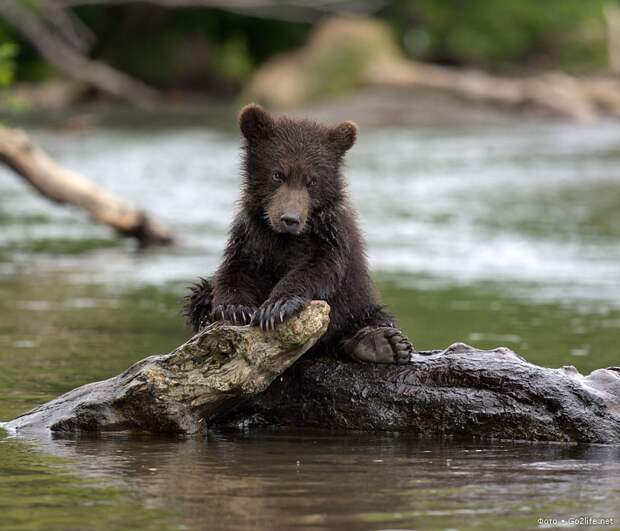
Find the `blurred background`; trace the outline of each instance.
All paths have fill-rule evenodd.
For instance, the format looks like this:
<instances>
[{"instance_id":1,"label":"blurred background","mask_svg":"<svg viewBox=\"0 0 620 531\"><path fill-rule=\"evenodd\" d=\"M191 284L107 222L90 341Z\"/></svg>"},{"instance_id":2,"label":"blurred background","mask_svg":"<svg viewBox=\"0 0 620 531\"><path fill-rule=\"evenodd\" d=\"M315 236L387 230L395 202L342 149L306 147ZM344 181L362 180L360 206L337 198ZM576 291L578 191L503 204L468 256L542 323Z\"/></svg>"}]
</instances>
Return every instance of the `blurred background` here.
<instances>
[{"instance_id":1,"label":"blurred background","mask_svg":"<svg viewBox=\"0 0 620 531\"><path fill-rule=\"evenodd\" d=\"M4 0L0 7L0 125L24 130L52 159L143 210L172 231L175 244L144 248L91 219L81 210L49 202L6 166L0 164L0 419L9 418L82 383L112 376L147 355L169 351L189 336L180 314L181 300L191 281L210 274L218 265L239 192L240 139L235 121L239 107L253 100L271 109L333 123L352 119L361 126L358 144L347 155L346 174L368 243L368 256L382 296L418 349L443 348L456 340L487 348L505 345L536 363L549 366L574 365L583 372L619 363L620 328L620 2L592 0L365 0L280 1L260 0ZM134 441L55 443L53 454L88 456L68 475L45 457L0 437L9 458L0 481L0 504L6 529L161 528L164 515L187 530L209 523L219 529L229 483L239 502L228 516L235 525L275 521L328 527L331 521L359 530L379 521L429 528L496 526L498 513L507 527L528 528L534 515L566 514L566 507L610 514L617 505L617 467L603 457L524 452L506 463L509 447L473 455L466 449L418 448L389 439L317 441L301 438L251 443L264 468L236 464L247 452L237 438L212 441L213 447L162 444L156 447ZM277 486L300 451L317 459L311 482L299 491ZM354 486L334 492L319 489L326 467L339 475L340 447L352 444L346 469ZM378 447L394 467L381 476L366 468ZM367 482L386 477L358 506L359 473ZM223 487L197 488L216 473ZM615 483L597 472L604 461L606 471L616 470ZM108 489L91 488L92 477L104 478ZM161 459L174 463L167 472L155 473ZM450 459L461 462L461 472L448 473ZM537 461L563 460L557 469ZM403 463L418 475L412 484ZM488 477L498 483L484 491Z\"/></svg>"}]
</instances>

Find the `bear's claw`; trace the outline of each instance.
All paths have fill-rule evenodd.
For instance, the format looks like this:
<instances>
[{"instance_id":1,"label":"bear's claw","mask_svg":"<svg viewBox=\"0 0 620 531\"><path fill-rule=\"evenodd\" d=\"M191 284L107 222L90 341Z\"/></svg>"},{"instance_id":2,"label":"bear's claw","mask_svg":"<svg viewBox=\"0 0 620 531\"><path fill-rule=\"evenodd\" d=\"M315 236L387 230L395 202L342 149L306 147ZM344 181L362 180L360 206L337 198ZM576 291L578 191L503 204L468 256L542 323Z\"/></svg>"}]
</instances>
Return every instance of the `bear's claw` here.
<instances>
[{"instance_id":1,"label":"bear's claw","mask_svg":"<svg viewBox=\"0 0 620 531\"><path fill-rule=\"evenodd\" d=\"M213 308L209 317L211 322L220 321L225 321L235 325L241 326L250 324L252 318L257 308L243 305L218 305Z\"/></svg>"},{"instance_id":2,"label":"bear's claw","mask_svg":"<svg viewBox=\"0 0 620 531\"><path fill-rule=\"evenodd\" d=\"M250 323L251 325L258 326L264 331L273 331L277 325L294 316L306 307L310 300L297 296L286 299L282 298L274 300L266 300L254 314Z\"/></svg>"},{"instance_id":3,"label":"bear's claw","mask_svg":"<svg viewBox=\"0 0 620 531\"><path fill-rule=\"evenodd\" d=\"M362 329L350 340L347 343L345 347L351 356L361 361L377 363L387 363L403 364L411 362L411 356L414 351L414 347L399 329L391 327L374 327L370 326Z\"/></svg>"}]
</instances>

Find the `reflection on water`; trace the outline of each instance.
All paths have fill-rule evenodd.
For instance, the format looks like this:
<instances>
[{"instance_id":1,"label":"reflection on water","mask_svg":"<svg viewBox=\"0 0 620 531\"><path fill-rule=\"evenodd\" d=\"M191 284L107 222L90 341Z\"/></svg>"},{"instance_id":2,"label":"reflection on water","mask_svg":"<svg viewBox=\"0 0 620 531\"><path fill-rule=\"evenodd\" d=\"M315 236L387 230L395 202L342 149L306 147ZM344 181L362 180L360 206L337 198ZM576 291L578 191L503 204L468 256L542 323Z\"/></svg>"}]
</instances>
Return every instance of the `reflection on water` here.
<instances>
[{"instance_id":1,"label":"reflection on water","mask_svg":"<svg viewBox=\"0 0 620 531\"><path fill-rule=\"evenodd\" d=\"M347 172L369 241L369 255L384 299L419 349L439 348L459 340L485 348L506 345L536 363L552 366L571 364L586 372L599 367L620 364L620 176L620 126L529 125L510 128L379 130L365 131L349 158ZM424 528L534 528L538 517L616 516L620 505L620 451L616 448L553 445L432 443L411 441L406 435L285 432L211 433L207 439L176 440L129 436L24 441L0 435L0 529L96 529L345 528L349 529ZM81 213L47 204L6 171L0 170L0 419L7 419L80 384L109 377L146 355L168 351L188 337L179 314L179 300L188 281L216 267L239 188L237 134L217 129L132 130L100 129L75 137L40 128L35 137L60 161L147 208L172 227L183 239L178 247L137 253L128 242L117 240L108 229L88 222Z\"/></svg>"},{"instance_id":2,"label":"reflection on water","mask_svg":"<svg viewBox=\"0 0 620 531\"><path fill-rule=\"evenodd\" d=\"M586 514L619 518L620 450L616 448L506 443L476 444L418 442L405 435L295 431L211 433L206 439L177 440L134 436L107 435L102 438L46 439L32 442L32 453L25 457L25 445L8 440L1 441L12 457L38 469L27 484L0 485L1 500L13 500L27 489L29 498L46 493L50 506L70 502L73 476L83 489L83 496L66 522L70 529L79 524L88 528L98 522L105 504L117 504L122 492L131 493L121 509L121 516L130 513L130 521L152 525L155 521L175 529L215 529L230 528L283 529L298 526L317 529L444 528L534 528L538 518L571 517ZM59 457L65 462L62 472L57 472L48 456ZM105 522L112 528L123 528L121 520ZM21 520L18 512L9 513L15 525ZM138 499L143 506L131 509ZM51 477L42 477L46 467ZM56 485L64 479L69 485Z\"/></svg>"},{"instance_id":3,"label":"reflection on water","mask_svg":"<svg viewBox=\"0 0 620 531\"><path fill-rule=\"evenodd\" d=\"M175 510L149 507L141 497L129 491L124 481L102 471L89 473L82 469L79 460L69 460L56 457L62 452L50 451L45 446L41 452L39 445L4 437L0 432L0 529L9 531L44 530L63 531L88 529L104 531L110 529L120 530L131 529L152 530L179 529L171 515L176 516Z\"/></svg>"}]
</instances>

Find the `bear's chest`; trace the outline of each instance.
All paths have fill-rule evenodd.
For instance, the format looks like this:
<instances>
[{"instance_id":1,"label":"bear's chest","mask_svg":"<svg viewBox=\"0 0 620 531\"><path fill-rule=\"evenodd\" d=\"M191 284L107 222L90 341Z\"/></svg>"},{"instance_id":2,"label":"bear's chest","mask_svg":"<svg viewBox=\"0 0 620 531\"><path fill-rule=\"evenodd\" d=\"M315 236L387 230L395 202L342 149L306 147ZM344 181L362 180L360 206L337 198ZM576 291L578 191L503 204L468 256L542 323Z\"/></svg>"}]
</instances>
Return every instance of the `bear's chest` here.
<instances>
[{"instance_id":1,"label":"bear's chest","mask_svg":"<svg viewBox=\"0 0 620 531\"><path fill-rule=\"evenodd\" d=\"M279 237L269 238L268 241L249 241L247 251L248 257L257 269L257 273L277 279L282 277L289 271L298 267L310 256L311 250L311 246L305 237Z\"/></svg>"}]
</instances>

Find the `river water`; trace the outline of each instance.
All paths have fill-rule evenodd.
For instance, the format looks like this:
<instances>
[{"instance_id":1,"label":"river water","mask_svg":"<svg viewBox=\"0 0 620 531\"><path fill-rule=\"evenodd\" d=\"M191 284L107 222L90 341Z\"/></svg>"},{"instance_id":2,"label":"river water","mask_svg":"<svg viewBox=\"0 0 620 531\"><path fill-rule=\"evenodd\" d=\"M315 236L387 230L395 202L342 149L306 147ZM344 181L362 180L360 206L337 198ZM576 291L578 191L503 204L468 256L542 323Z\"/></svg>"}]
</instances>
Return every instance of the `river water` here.
<instances>
[{"instance_id":1,"label":"river water","mask_svg":"<svg viewBox=\"0 0 620 531\"><path fill-rule=\"evenodd\" d=\"M482 347L508 346L535 363L551 366L574 365L583 372L620 363L620 124L606 123L589 125L517 123L499 126L365 129L348 158L346 172L368 241L368 255L383 298L419 349L440 348L458 340ZM546 519L566 520L578 516L612 518L620 525L620 448L496 442L483 443L414 441L405 434L339 433L298 431L213 432L204 440L183 440L132 435L24 440L0 434L0 529L284 529L298 527L313 529L523 529L552 526ZM75 210L48 204L7 171L0 169L0 419L7 419L80 384L112 376L144 356L168 351L188 337L179 314L179 301L189 281L213 270L219 260L239 189L239 138L233 129L191 121L162 126L110 124L75 133L35 124L28 130L54 158L151 212L180 236L177 247L140 252Z\"/></svg>"}]
</instances>

